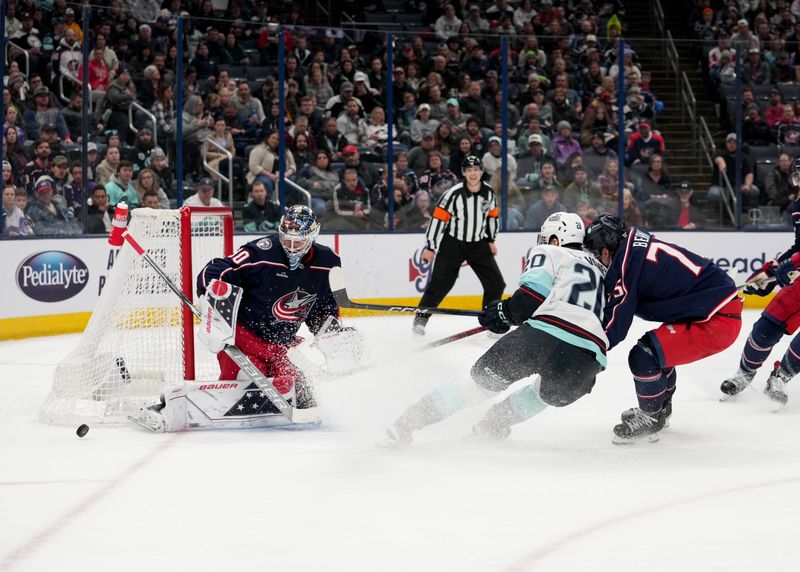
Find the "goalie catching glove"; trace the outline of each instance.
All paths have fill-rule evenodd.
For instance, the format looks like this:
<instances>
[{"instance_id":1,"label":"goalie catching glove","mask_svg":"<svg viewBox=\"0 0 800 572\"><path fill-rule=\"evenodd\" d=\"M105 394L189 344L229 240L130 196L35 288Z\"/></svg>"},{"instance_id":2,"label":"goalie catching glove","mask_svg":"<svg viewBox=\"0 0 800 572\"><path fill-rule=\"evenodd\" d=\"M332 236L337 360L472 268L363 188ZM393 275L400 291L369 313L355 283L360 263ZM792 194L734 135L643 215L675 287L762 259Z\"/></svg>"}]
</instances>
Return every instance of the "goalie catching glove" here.
<instances>
[{"instance_id":1,"label":"goalie catching glove","mask_svg":"<svg viewBox=\"0 0 800 572\"><path fill-rule=\"evenodd\" d=\"M358 368L367 357L368 349L364 336L361 332L353 328L339 326L337 322L333 328L329 327L315 338L314 345L323 355L326 369L329 374L345 374Z\"/></svg>"},{"instance_id":2,"label":"goalie catching glove","mask_svg":"<svg viewBox=\"0 0 800 572\"><path fill-rule=\"evenodd\" d=\"M211 281L205 294L201 299L200 307L201 317L201 324L197 334L198 341L208 347L209 351L216 354L224 349L226 345L233 345L235 341L236 321L243 291L240 287L216 279Z\"/></svg>"}]
</instances>

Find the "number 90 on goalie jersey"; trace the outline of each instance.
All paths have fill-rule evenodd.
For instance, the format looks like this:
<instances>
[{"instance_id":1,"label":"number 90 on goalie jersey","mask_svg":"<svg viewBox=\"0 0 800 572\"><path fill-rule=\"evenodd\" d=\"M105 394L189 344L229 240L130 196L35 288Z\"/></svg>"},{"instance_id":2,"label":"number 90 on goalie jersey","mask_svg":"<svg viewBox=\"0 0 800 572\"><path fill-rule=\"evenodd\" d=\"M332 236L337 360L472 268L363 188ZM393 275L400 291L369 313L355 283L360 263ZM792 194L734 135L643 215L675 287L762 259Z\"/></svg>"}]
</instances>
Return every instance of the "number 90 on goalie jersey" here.
<instances>
[{"instance_id":1,"label":"number 90 on goalie jersey","mask_svg":"<svg viewBox=\"0 0 800 572\"><path fill-rule=\"evenodd\" d=\"M602 324L602 319L605 302L603 282L606 270L595 256L585 251L550 245L539 245L529 251L525 270L519 280L519 286L544 299L527 322L530 326L544 331L570 344L593 352L601 366L605 368L608 343Z\"/></svg>"}]
</instances>

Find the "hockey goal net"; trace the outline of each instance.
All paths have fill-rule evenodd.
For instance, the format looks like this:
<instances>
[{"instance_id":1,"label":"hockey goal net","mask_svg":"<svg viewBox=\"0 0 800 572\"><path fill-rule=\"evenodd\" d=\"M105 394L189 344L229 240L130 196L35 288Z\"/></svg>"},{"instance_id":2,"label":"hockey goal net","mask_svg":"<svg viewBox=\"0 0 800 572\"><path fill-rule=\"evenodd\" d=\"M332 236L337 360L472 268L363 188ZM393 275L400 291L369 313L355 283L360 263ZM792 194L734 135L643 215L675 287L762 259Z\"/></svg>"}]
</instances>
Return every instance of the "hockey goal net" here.
<instances>
[{"instance_id":1,"label":"hockey goal net","mask_svg":"<svg viewBox=\"0 0 800 572\"><path fill-rule=\"evenodd\" d=\"M126 243L118 252L110 274L77 347L57 366L51 391L40 411L40 419L45 422L62 424L87 423L121 423L139 407L156 403L165 383L197 379L217 379L219 371L215 357L203 348L194 351L194 317L150 266ZM232 254L232 211L222 208L201 208L185 207L179 210L134 209L128 230L189 299L193 299L195 278L204 265L213 258Z\"/></svg>"}]
</instances>

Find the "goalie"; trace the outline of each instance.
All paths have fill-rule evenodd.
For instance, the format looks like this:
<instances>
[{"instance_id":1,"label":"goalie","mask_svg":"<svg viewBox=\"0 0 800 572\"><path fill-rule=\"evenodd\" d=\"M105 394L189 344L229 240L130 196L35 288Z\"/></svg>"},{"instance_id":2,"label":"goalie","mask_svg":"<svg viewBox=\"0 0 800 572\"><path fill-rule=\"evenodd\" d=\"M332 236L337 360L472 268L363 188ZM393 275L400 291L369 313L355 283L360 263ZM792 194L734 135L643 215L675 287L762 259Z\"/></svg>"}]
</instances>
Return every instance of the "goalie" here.
<instances>
[{"instance_id":1,"label":"goalie","mask_svg":"<svg viewBox=\"0 0 800 572\"><path fill-rule=\"evenodd\" d=\"M357 366L365 354L365 343L359 331L341 325L338 318L339 308L330 290L328 275L331 268L340 265L340 259L330 248L315 243L320 227L312 211L306 206L296 205L288 208L280 221L278 235L269 235L246 244L230 257L214 259L204 267L197 279L197 290L201 300L201 323L197 338L212 352L216 353L220 368L219 383L189 382L167 390L162 403L141 411L134 421L156 431L178 431L190 428L222 427L231 428L271 426L285 424L287 420L256 386L241 381L240 368L223 349L228 345L236 345L271 382L284 398L299 409L314 407L315 401L311 384L301 370L289 359L288 350L302 341L296 334L304 322L315 337L314 346L324 355L327 373L343 373Z\"/></svg>"}]
</instances>

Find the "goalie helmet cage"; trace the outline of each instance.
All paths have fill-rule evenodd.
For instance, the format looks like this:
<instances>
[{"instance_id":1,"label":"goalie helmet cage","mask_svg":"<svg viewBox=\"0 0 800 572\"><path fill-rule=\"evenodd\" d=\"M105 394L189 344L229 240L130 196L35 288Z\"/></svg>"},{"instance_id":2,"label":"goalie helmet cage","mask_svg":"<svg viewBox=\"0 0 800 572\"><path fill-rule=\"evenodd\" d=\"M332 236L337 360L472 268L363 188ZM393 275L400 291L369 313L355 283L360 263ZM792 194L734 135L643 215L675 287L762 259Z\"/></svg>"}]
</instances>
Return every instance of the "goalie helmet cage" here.
<instances>
[{"instance_id":1,"label":"goalie helmet cage","mask_svg":"<svg viewBox=\"0 0 800 572\"><path fill-rule=\"evenodd\" d=\"M203 349L195 354L194 341L195 317L148 264L126 242L118 252L112 269L81 339L69 355L57 365L51 391L40 411L40 420L63 425L84 422L111 424L125 422L128 415L157 402L165 384L197 379L217 379L219 370L215 356ZM233 215L227 208L184 207L179 210L158 210L143 208L133 210L128 230L189 299L193 299L195 277L211 258L231 255L233 248Z\"/></svg>"}]
</instances>

